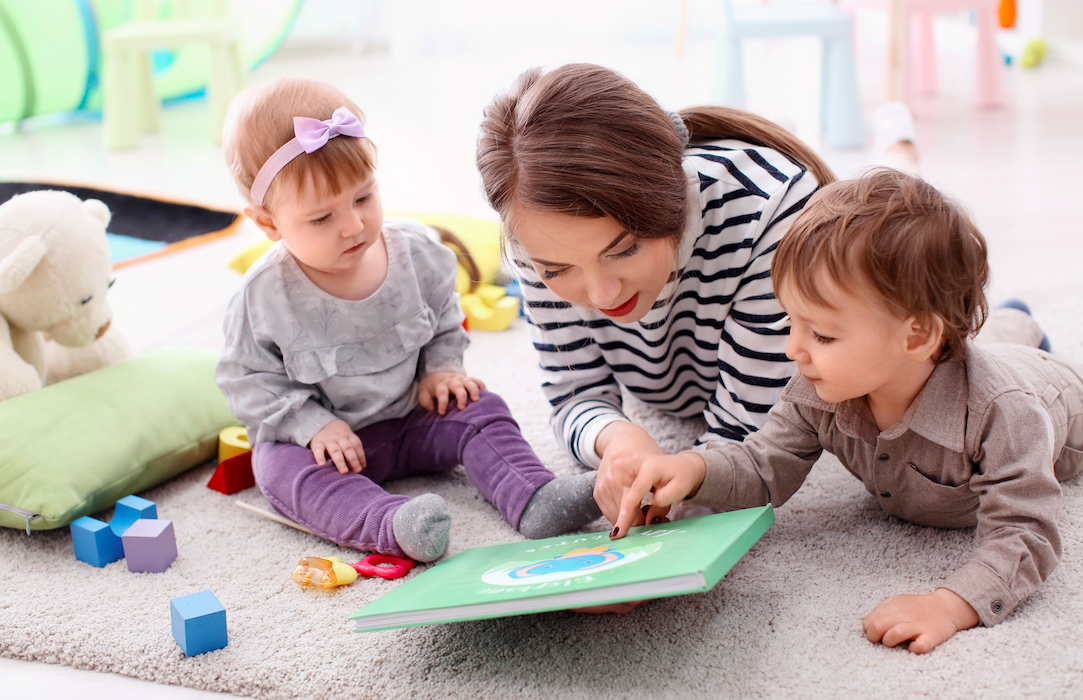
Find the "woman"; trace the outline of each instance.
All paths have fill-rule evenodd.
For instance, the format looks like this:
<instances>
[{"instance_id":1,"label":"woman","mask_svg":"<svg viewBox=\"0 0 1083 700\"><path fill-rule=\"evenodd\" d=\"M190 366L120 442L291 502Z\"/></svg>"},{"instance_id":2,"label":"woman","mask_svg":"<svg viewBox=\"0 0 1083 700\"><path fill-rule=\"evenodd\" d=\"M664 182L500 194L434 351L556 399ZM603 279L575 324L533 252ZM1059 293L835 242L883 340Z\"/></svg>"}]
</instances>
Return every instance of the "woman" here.
<instances>
[{"instance_id":1,"label":"woman","mask_svg":"<svg viewBox=\"0 0 1083 700\"><path fill-rule=\"evenodd\" d=\"M777 125L731 108L702 107L671 114L624 76L606 68L576 63L549 71L529 70L487 107L478 140L477 163L488 200L503 220L506 246L520 278L533 343L540 356L554 431L574 459L599 471L595 493L604 516L614 523L620 506L616 498L644 462L664 455L656 441L621 412L622 387L657 409L687 418L702 413L709 429L697 442L739 440L762 425L794 369L785 355L789 322L773 293L770 276L771 252L815 189L835 179L829 168L805 145Z\"/></svg>"}]
</instances>

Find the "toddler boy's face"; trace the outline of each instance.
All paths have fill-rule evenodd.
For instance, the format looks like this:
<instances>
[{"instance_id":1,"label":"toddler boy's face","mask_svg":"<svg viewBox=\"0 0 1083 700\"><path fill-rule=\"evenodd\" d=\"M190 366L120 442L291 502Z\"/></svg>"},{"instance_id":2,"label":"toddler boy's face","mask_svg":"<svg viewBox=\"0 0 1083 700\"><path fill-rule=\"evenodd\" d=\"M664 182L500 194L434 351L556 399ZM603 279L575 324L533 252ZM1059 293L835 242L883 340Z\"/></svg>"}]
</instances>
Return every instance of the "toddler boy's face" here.
<instances>
[{"instance_id":1,"label":"toddler boy's face","mask_svg":"<svg viewBox=\"0 0 1083 700\"><path fill-rule=\"evenodd\" d=\"M812 383L821 399L830 403L838 403L868 395L890 396L903 390L913 364L905 353L910 335L910 325L906 320L897 318L876 305L843 290L825 275L821 278L819 287L829 306L820 305L805 298L790 284L784 284L777 294L792 323L786 355L797 363L798 371Z\"/></svg>"},{"instance_id":2,"label":"toddler boy's face","mask_svg":"<svg viewBox=\"0 0 1083 700\"><path fill-rule=\"evenodd\" d=\"M337 195L317 196L311 182L307 181L296 198L282 196L272 215L273 227L263 229L270 240L280 240L306 272L313 271L331 276L352 274L362 265L367 253L379 239L383 223L382 203L375 175L347 186Z\"/></svg>"}]
</instances>

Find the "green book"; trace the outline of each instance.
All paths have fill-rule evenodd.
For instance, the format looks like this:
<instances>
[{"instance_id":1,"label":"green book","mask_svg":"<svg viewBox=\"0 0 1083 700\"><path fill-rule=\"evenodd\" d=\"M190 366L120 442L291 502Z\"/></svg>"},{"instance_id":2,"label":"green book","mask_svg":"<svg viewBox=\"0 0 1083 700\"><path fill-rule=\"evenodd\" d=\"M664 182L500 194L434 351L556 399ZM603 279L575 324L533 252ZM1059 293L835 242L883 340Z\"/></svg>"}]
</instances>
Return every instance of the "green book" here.
<instances>
[{"instance_id":1,"label":"green book","mask_svg":"<svg viewBox=\"0 0 1083 700\"><path fill-rule=\"evenodd\" d=\"M610 540L607 532L558 537L473 548L457 554L418 575L349 616L358 632L536 613L709 591L774 523L773 507L766 506L635 528L625 538Z\"/></svg>"}]
</instances>

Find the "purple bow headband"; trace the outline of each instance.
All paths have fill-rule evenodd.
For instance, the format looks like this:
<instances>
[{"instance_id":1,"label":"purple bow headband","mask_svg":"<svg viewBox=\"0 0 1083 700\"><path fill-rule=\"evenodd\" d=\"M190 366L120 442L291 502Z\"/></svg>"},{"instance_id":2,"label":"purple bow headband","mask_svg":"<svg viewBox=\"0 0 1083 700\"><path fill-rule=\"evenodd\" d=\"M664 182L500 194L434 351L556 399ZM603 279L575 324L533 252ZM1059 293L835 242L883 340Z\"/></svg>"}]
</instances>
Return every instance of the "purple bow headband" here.
<instances>
[{"instance_id":1,"label":"purple bow headband","mask_svg":"<svg viewBox=\"0 0 1083 700\"><path fill-rule=\"evenodd\" d=\"M302 153L312 153L321 148L332 138L343 135L359 138L367 137L359 118L343 106L333 112L331 119L323 121L306 117L294 117L294 129L295 137L282 146L264 163L253 182L250 192L252 200L262 207L264 197L272 181L282 168Z\"/></svg>"}]
</instances>

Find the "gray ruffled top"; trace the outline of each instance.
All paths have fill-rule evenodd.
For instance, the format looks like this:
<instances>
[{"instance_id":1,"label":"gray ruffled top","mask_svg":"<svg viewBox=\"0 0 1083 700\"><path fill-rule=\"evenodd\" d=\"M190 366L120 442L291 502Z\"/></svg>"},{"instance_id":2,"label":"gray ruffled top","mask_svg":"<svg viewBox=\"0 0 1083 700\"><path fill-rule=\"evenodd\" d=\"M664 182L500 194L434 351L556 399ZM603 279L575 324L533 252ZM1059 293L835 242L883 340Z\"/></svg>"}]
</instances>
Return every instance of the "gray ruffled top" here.
<instances>
[{"instance_id":1,"label":"gray ruffled top","mask_svg":"<svg viewBox=\"0 0 1083 700\"><path fill-rule=\"evenodd\" d=\"M390 264L385 282L370 297L355 302L331 296L311 282L281 243L276 244L249 269L240 288L228 305L224 323L225 347L217 365L216 380L234 416L246 425L251 442L290 442L304 446L328 423L339 417L356 430L379 421L403 417L418 406L417 385L419 378L438 371L463 372L463 353L468 341L455 287L457 260L453 251L431 238L421 223L388 219L383 226Z\"/></svg>"}]
</instances>

